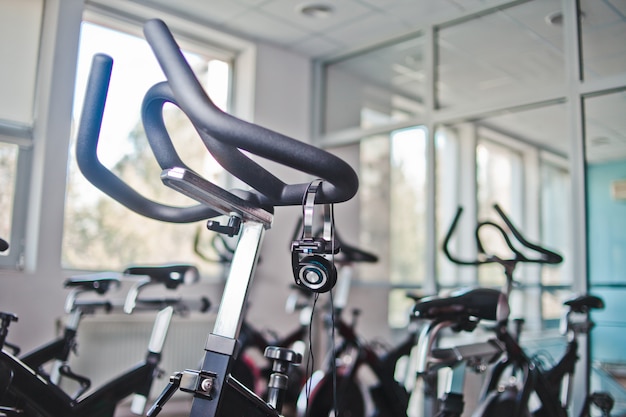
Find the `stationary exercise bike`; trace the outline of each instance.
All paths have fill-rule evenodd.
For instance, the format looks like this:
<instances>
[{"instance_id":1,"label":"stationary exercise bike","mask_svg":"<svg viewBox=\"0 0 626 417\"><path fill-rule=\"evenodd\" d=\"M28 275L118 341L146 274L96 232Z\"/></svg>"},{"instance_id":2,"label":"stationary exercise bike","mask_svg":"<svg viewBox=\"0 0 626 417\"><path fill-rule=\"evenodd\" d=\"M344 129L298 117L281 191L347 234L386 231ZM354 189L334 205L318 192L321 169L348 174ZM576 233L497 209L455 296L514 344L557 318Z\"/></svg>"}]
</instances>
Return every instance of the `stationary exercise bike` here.
<instances>
[{"instance_id":1,"label":"stationary exercise bike","mask_svg":"<svg viewBox=\"0 0 626 417\"><path fill-rule=\"evenodd\" d=\"M329 415L335 410L335 414L357 417L369 415L384 417L405 417L410 394L395 378L396 365L401 357L408 356L416 343L418 333L416 329L409 332L406 338L400 344L382 352L372 343L363 340L356 331L358 310L353 311L351 322L346 321L343 315L348 296L354 268L357 263L373 263L378 261L378 256L348 244L337 235L335 239L339 242L342 251L334 258L338 271L338 280L332 312L327 313L329 332L335 331L340 340L337 346L331 346L330 358L325 370L318 370L311 376L310 381L301 393L298 405L298 413L300 417ZM367 367L377 379L368 389L369 401L364 397L364 385L359 372ZM374 410L368 410L368 403L372 404Z\"/></svg>"},{"instance_id":2,"label":"stationary exercise bike","mask_svg":"<svg viewBox=\"0 0 626 417\"><path fill-rule=\"evenodd\" d=\"M140 363L86 395L76 398L67 393L48 378L39 374L14 355L4 349L0 354L0 402L3 407L3 412L8 415L55 417L87 416L94 417L112 417L118 404L124 399L134 394L131 411L137 414L142 414L154 380L160 375L159 366L162 350L172 316L177 311L189 311L190 306L202 305L205 312L208 307L205 300L199 303L194 300L189 303L179 298L143 298L139 296L143 289L155 285L161 285L169 289L175 289L184 284L189 284L199 281L199 271L191 265L167 265L165 266L139 266L127 268L125 274L139 276L135 284L128 293L124 301L124 309L131 314L136 309L158 311L156 316L145 359ZM4 320L8 313L2 313L1 334L6 334L12 319ZM88 285L86 281L81 285Z\"/></svg>"},{"instance_id":3,"label":"stationary exercise bike","mask_svg":"<svg viewBox=\"0 0 626 417\"><path fill-rule=\"evenodd\" d=\"M506 354L492 368L480 400L480 405L473 415L475 417L496 416L505 413L512 416L562 417L566 416L569 402L570 381L577 361L578 335L588 332L592 325L587 316L592 309L599 309L604 307L602 300L595 296L585 295L571 300L565 303L568 312L563 322L568 336L566 351L559 361L549 369L545 369L525 353L519 342L522 321L518 321L515 330L510 331L508 320L499 321L493 328L497 338L504 345ZM539 245L529 242L515 226L498 205L493 206L514 238L522 247L534 254L533 256L523 254L513 243L509 235L501 225L490 221L479 222L475 231L478 250L478 258L473 260L462 260L454 256L449 250L449 242L463 210L459 208L444 240L443 249L448 259L457 264L477 266L490 263L497 263L504 267L506 279L503 292L508 297L513 287L515 267L520 263L555 264L562 262L562 257L556 253ZM507 258L486 252L484 245L480 238L480 231L485 228L491 228L499 233L512 255ZM529 410L529 401L532 394L538 398L540 405L536 410ZM573 315L582 315L587 318L581 323L575 325L569 319ZM594 403L601 404L601 395L596 394Z\"/></svg>"},{"instance_id":4,"label":"stationary exercise bike","mask_svg":"<svg viewBox=\"0 0 626 417\"><path fill-rule=\"evenodd\" d=\"M268 391L267 382L272 372L272 364L265 361L261 362L259 356L262 357L266 349L271 346L288 349L292 349L304 356L308 350L308 340L313 311L312 304L312 293L299 286L292 284L290 294L287 299L285 309L289 314L298 313L298 325L284 336L279 336L271 330L260 329L244 317L239 334L239 354L231 369L231 374L245 386L263 398L268 399ZM215 233L210 240L210 252L201 247L199 233L195 235L194 252L206 261L230 266L236 248L223 234ZM283 406L291 412L295 411L297 399L301 389L306 381L306 374L302 367L294 366L288 370L289 383L286 390Z\"/></svg>"},{"instance_id":5,"label":"stationary exercise bike","mask_svg":"<svg viewBox=\"0 0 626 417\"><path fill-rule=\"evenodd\" d=\"M415 385L421 388L413 391L413 395L421 398L411 402L427 416L432 415L439 417L459 417L463 414L465 406L464 386L466 373L469 370L479 373L485 372L488 366L498 360L505 351L504 344L493 337L487 340L444 348L437 346L442 332L449 329L454 333L473 332L481 322L501 323L507 321L509 314L509 307L507 298L500 290L488 288L462 288L446 296L429 296L416 301L413 307L412 318L422 323L415 355L415 370L419 381ZM437 389L434 376L439 370L446 368L451 369L443 395L437 399Z\"/></svg>"},{"instance_id":6,"label":"stationary exercise bike","mask_svg":"<svg viewBox=\"0 0 626 417\"><path fill-rule=\"evenodd\" d=\"M80 322L85 316L95 314L100 311L108 313L114 309L114 303L105 297L112 289L120 289L120 273L104 272L99 273L70 277L64 283L64 288L72 289L66 298L65 306L66 318L63 334L59 337L19 357L22 362L55 385L60 385L62 378L68 378L78 383L79 388L72 398L78 398L91 387L90 378L73 373L68 363L71 354L77 352L77 333ZM96 293L98 297L89 297Z\"/></svg>"},{"instance_id":7,"label":"stationary exercise bike","mask_svg":"<svg viewBox=\"0 0 626 417\"><path fill-rule=\"evenodd\" d=\"M572 298L564 302L566 312L561 322L562 334L567 337L566 350L556 363L546 363L527 355L519 344L518 338L503 329L496 328L497 337L505 343L506 355L492 368L481 396L481 404L474 414L475 417L496 416L504 410L516 409L515 415L531 415L536 417L559 416L567 416L571 398L572 380L578 358L578 336L589 332L594 325L587 316L591 310L604 308L604 303L600 298L592 295L585 295ZM600 408L605 415L609 415L612 404L605 393L593 393L588 396L580 415L587 415L591 404ZM520 383L514 384L511 379L503 383L503 376L511 369L524 371ZM540 401L539 407L533 410L528 409L528 400L534 392Z\"/></svg>"},{"instance_id":8,"label":"stationary exercise bike","mask_svg":"<svg viewBox=\"0 0 626 417\"><path fill-rule=\"evenodd\" d=\"M113 59L104 55L95 55L86 92L77 138L77 162L86 178L105 193L139 214L163 221L181 223L210 219L222 215L229 216L226 224L211 219L207 224L210 229L231 236L239 236L213 330L208 336L200 369L176 372L148 414L154 416L164 407L168 399L179 389L193 395L190 417L213 417L221 412L224 394L227 390L233 392L238 402L247 406L242 415L280 416L287 378L287 370L292 362L302 360L293 351L279 348L267 348L265 353L275 364L270 378L268 401L263 400L234 378L229 372L238 352L238 339L250 283L253 277L263 236L272 224L274 206L301 206L305 198L315 204L332 204L348 200L356 194L359 185L356 174L347 163L333 155L307 144L235 118L219 110L206 95L165 24L158 19L145 23L144 32L167 78L166 82L158 83L146 93L142 111L145 130L152 150L162 170L161 179L168 186L198 201L199 205L187 207L172 207L149 200L131 188L99 162L96 150ZM227 191L208 181L187 167L178 155L165 126L162 109L166 101L175 104L188 116L207 148L225 169L252 188L246 191ZM319 181L291 184L285 184L241 151L264 158L316 177ZM297 259L303 270L302 278L311 279L327 277L321 269L330 266L318 258L324 258L325 248L319 248L324 253L309 253L314 259ZM313 252L316 248L299 248ZM309 260L317 261L311 264L305 264Z\"/></svg>"}]
</instances>

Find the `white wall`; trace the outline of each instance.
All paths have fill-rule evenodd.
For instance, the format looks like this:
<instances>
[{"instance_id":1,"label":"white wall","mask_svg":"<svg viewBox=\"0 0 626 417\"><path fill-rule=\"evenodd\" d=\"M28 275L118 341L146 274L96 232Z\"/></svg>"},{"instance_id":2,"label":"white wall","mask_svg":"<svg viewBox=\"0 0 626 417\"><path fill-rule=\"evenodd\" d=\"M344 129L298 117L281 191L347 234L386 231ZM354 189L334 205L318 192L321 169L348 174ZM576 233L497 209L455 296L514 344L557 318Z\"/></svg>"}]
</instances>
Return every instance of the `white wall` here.
<instances>
[{"instance_id":1,"label":"white wall","mask_svg":"<svg viewBox=\"0 0 626 417\"><path fill-rule=\"evenodd\" d=\"M309 88L311 77L311 65L307 59L278 48L260 44L257 51L255 102L255 123L267 127L291 137L308 142L310 141L310 111ZM274 325L278 317L284 316L285 301L289 290L289 285L294 282L291 267L290 247L292 234L302 209L291 207L280 207L276 209L272 228L266 233L259 264L250 296L249 319L261 327ZM304 182L308 180L306 175L290 169L271 163L264 165L285 182ZM297 323L297 317L293 317L294 328ZM286 326L290 328L290 322L288 318Z\"/></svg>"}]
</instances>

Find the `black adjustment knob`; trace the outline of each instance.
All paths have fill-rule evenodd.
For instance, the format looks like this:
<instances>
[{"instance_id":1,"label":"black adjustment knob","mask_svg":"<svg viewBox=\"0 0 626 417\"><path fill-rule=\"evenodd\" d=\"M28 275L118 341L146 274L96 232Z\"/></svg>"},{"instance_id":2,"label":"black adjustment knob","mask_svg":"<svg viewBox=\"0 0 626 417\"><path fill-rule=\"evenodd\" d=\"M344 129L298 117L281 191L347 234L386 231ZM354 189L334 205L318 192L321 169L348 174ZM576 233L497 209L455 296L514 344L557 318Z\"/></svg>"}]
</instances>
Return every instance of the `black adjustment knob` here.
<instances>
[{"instance_id":1,"label":"black adjustment knob","mask_svg":"<svg viewBox=\"0 0 626 417\"><path fill-rule=\"evenodd\" d=\"M273 366L272 371L277 372L286 372L290 364L299 365L302 361L302 355L290 349L277 347L274 346L270 346L265 349L264 356L273 361ZM286 368L282 367L286 366Z\"/></svg>"},{"instance_id":2,"label":"black adjustment knob","mask_svg":"<svg viewBox=\"0 0 626 417\"><path fill-rule=\"evenodd\" d=\"M299 365L302 361L302 355L290 349L272 346L265 348L264 356L272 361L272 371L268 383L268 395L267 402L279 412L281 412L285 394L289 383L288 373L290 365Z\"/></svg>"}]
</instances>

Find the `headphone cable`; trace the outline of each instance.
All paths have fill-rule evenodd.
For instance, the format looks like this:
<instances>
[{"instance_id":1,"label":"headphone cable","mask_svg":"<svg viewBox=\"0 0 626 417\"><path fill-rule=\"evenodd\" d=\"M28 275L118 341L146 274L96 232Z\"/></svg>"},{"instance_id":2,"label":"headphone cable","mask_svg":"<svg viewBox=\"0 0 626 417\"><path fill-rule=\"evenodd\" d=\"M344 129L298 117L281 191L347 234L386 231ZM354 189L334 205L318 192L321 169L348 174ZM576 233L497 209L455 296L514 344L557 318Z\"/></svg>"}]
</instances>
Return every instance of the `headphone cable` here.
<instances>
[{"instance_id":1,"label":"headphone cable","mask_svg":"<svg viewBox=\"0 0 626 417\"><path fill-rule=\"evenodd\" d=\"M335 355L336 350L335 331L335 309L332 288L329 292L331 315L331 343L332 361L331 365L333 394L333 399L334 417L338 417L339 415L337 392L337 363ZM331 225L330 229L331 239L331 262L334 266L335 243L334 228L334 204L330 204L330 219Z\"/></svg>"}]
</instances>

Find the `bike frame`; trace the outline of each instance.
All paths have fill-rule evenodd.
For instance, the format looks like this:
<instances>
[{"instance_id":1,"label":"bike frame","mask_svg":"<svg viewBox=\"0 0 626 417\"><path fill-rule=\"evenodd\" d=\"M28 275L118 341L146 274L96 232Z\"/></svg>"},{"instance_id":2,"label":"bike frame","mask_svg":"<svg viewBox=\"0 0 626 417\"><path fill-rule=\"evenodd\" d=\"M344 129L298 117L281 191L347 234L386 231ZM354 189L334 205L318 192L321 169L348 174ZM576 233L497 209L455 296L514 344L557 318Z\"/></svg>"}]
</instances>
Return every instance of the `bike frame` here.
<instances>
[{"instance_id":1,"label":"bike frame","mask_svg":"<svg viewBox=\"0 0 626 417\"><path fill-rule=\"evenodd\" d=\"M255 394L230 376L230 369L237 354L239 333L242 325L249 288L252 282L265 230L271 226L273 215L265 210L253 208L243 200L239 199L187 170L175 169L164 172L164 183L177 190L199 201L208 203L213 207L218 207L223 214L234 214L241 219L240 236L235 249L213 330L208 336L201 368L197 371L187 370L179 374L174 380L181 390L194 395L190 416L213 416L217 415L224 388L229 386L239 392L251 406L260 410L267 416L277 416L278 412ZM152 416L162 408L162 403L157 402L149 412ZM163 398L166 402L171 395L164 394Z\"/></svg>"},{"instance_id":2,"label":"bike frame","mask_svg":"<svg viewBox=\"0 0 626 417\"><path fill-rule=\"evenodd\" d=\"M359 386L358 373L363 366L368 367L376 377L377 385L371 387L372 401L378 415L382 417L405 417L408 405L409 396L405 388L395 380L395 365L402 356L408 356L417 341L418 332L412 331L404 341L382 356L377 353L370 344L364 343L355 331L355 323L349 324L343 320L342 314L347 304L355 262L376 262L377 258L373 255L359 249L351 247L337 238L342 248L340 254L344 254L346 258L338 261L338 277L333 308L334 308L335 328L342 341L331 353L329 367L320 379L319 374L312 379L311 396L308 402L310 404L328 399L317 400L316 396L327 395L332 395L332 390L325 388L333 383L333 362L345 354L352 357L348 365L342 366L337 370L339 378L338 384L338 392L342 393L342 388L348 392L356 393ZM349 410L351 405L338 404L341 413L342 406ZM360 397L352 400L364 402L364 398ZM356 408L365 409L364 405L358 404ZM300 414L304 413L303 407L299 407ZM307 395L305 391L300 395Z\"/></svg>"},{"instance_id":3,"label":"bike frame","mask_svg":"<svg viewBox=\"0 0 626 417\"><path fill-rule=\"evenodd\" d=\"M201 369L180 372L171 377L170 384L157 400L150 412L156 414L177 389L194 394L190 416L212 417L216 415L225 386L231 387L265 415L279 415L275 405L267 404L229 375L232 360L237 354L237 342L249 288L253 276L265 230L271 227L274 206L299 206L311 183L285 183L246 155L243 151L313 176L320 181L314 204L330 204L350 200L358 191L358 177L352 168L343 160L321 149L254 124L243 121L225 113L212 102L197 79L165 23L156 18L144 24L144 34L165 74L168 81L155 84L146 93L142 107L143 124L150 147L162 171L161 178L163 183L196 200L199 204L187 207L170 206L148 199L132 188L103 165L98 158L97 148L113 61L111 57L101 54L94 56L77 135L76 147L77 163L84 176L98 188L128 208L146 217L168 222L186 223L215 218L220 215L229 216L228 224L224 225L214 220L207 221L207 228L232 236L239 235L213 331L208 335ZM190 170L180 158L168 133L163 118L163 106L168 102L178 106L190 119L200 138L217 161L228 171L249 186L252 190L233 193L216 186Z\"/></svg>"},{"instance_id":4,"label":"bike frame","mask_svg":"<svg viewBox=\"0 0 626 417\"><path fill-rule=\"evenodd\" d=\"M151 336L147 355L143 362L102 386L97 390L82 399L75 400L54 384L40 376L19 359L6 351L0 352L0 363L13 373L8 391L17 403L8 405L14 405L18 408L25 410L26 414L34 412L42 416L51 417L89 416L94 417L112 417L119 402L123 399L134 393L144 398L138 401L145 405L160 360L161 352L174 309L171 305L160 311L157 315ZM131 407L137 412L138 405Z\"/></svg>"}]
</instances>

